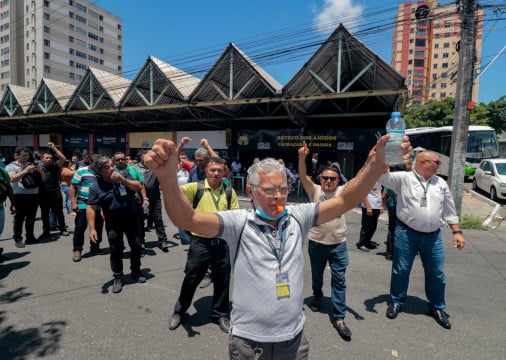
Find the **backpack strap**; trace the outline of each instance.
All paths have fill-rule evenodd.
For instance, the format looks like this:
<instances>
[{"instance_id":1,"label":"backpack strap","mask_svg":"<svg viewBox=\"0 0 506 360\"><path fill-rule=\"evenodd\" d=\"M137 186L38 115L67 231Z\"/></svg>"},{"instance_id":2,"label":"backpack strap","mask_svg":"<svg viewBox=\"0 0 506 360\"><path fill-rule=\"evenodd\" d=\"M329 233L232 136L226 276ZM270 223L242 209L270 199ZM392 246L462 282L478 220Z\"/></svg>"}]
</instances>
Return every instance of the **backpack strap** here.
<instances>
[{"instance_id":1,"label":"backpack strap","mask_svg":"<svg viewBox=\"0 0 506 360\"><path fill-rule=\"evenodd\" d=\"M200 180L197 184L197 192L194 198L193 203L193 208L195 209L200 201L203 195L205 187L205 183L204 180Z\"/></svg>"},{"instance_id":2,"label":"backpack strap","mask_svg":"<svg viewBox=\"0 0 506 360\"><path fill-rule=\"evenodd\" d=\"M205 190L205 180L199 180L197 184L197 192L194 198L193 203L193 208L195 209L200 201L202 197ZM225 187L226 196L227 202L227 208L230 209L232 194L232 189L230 185Z\"/></svg>"}]
</instances>

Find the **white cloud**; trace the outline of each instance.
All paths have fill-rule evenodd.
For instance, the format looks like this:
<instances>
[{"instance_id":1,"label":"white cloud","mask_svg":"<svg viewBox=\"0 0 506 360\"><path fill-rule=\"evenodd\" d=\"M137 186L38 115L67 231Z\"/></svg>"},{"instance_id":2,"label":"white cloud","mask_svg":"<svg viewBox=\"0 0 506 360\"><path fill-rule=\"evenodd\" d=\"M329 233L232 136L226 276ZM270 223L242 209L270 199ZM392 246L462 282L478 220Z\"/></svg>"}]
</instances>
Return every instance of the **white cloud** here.
<instances>
[{"instance_id":1,"label":"white cloud","mask_svg":"<svg viewBox=\"0 0 506 360\"><path fill-rule=\"evenodd\" d=\"M351 0L325 0L322 9L318 10L314 20L314 25L317 31L325 33L330 33L341 23L350 30L363 21L362 15L365 7L361 5L353 5Z\"/></svg>"}]
</instances>

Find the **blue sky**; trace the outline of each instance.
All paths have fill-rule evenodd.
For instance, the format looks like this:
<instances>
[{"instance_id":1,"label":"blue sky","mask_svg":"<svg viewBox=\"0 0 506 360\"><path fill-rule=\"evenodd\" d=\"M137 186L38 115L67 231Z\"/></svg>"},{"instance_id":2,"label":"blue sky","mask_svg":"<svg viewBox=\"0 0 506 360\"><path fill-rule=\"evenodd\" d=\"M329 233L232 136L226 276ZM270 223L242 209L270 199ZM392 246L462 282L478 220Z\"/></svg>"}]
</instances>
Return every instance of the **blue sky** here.
<instances>
[{"instance_id":1,"label":"blue sky","mask_svg":"<svg viewBox=\"0 0 506 360\"><path fill-rule=\"evenodd\" d=\"M211 1L129 0L90 0L95 4L119 16L123 22L123 77L134 78L150 54L196 76L202 78L228 44L232 41L284 86L316 50L318 41L324 40L341 22L367 46L390 64L391 31L398 5L402 1L386 0L311 0L260 0L248 1L226 0ZM506 9L496 14L487 9L483 35L482 69L490 63L506 44ZM490 65L480 78L479 101L487 103L506 95L506 50ZM481 0L479 5L506 5L506 0ZM456 1L441 1L440 4L454 4Z\"/></svg>"}]
</instances>

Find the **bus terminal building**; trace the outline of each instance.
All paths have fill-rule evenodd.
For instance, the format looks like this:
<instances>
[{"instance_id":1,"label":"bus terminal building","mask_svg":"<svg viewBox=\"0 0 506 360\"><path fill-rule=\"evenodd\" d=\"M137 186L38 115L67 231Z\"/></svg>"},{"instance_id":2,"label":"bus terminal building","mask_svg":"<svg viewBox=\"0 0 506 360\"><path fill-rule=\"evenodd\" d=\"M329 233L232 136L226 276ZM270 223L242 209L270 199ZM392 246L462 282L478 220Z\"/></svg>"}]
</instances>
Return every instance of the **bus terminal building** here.
<instances>
[{"instance_id":1,"label":"bus terminal building","mask_svg":"<svg viewBox=\"0 0 506 360\"><path fill-rule=\"evenodd\" d=\"M317 153L320 162L339 160L346 176L352 177L365 160L379 133L384 133L385 125L392 111L403 111L408 99L405 79L388 64L340 25L320 46L284 87L232 42L228 45L201 80L153 56L149 56L133 80L90 67L79 84L74 85L43 78L36 90L10 84L1 96L0 117L0 147L9 160L17 146L26 146L35 151L45 149L49 140L59 145L66 155L89 153L108 155L120 150L134 155L141 149L150 148L156 138L168 138L178 142L185 135L193 139L186 150L197 148L199 138L206 137L220 154L229 159L238 158L244 166L249 165L254 157L282 157L289 163L296 163L297 150L305 139L313 155Z\"/></svg>"}]
</instances>

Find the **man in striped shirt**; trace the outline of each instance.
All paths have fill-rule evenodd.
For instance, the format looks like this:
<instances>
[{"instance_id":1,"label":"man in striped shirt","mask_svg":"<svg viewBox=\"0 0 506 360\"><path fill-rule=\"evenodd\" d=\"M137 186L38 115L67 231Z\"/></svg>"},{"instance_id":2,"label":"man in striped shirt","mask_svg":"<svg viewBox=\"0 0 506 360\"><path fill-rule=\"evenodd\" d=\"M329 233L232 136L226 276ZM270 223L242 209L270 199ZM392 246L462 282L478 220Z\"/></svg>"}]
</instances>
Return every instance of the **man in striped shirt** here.
<instances>
[{"instance_id":1,"label":"man in striped shirt","mask_svg":"<svg viewBox=\"0 0 506 360\"><path fill-rule=\"evenodd\" d=\"M85 166L78 169L72 179L70 189L71 206L73 211L76 213L75 220L75 227L73 237L73 255L72 260L76 262L80 261L84 243L84 234L87 228L86 211L88 197L91 186L96 183L96 175L89 166ZM103 220L102 216L100 214L100 207L97 207L97 216L95 216L95 229L97 230L98 240L96 244L90 243L90 252L93 254L101 254L102 252L99 245L102 240ZM91 163L96 159L94 155L91 159Z\"/></svg>"}]
</instances>

